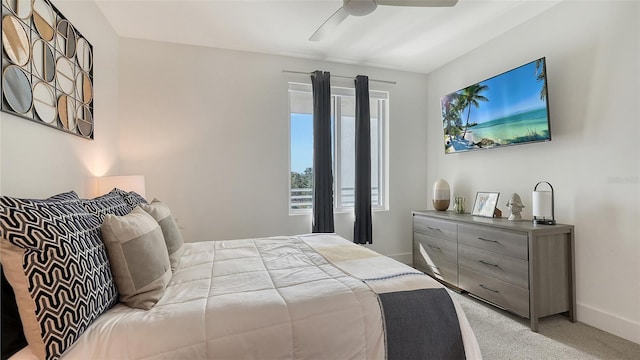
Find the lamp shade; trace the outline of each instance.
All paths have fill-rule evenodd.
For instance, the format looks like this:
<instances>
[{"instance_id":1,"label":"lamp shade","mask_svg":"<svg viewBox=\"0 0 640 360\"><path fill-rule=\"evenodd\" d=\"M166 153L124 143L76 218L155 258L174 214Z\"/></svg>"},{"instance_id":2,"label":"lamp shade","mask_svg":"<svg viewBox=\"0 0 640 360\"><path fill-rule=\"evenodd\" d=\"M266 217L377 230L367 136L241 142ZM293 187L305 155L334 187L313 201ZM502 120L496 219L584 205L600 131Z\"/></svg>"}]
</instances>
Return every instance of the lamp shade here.
<instances>
[{"instance_id":1,"label":"lamp shade","mask_svg":"<svg viewBox=\"0 0 640 360\"><path fill-rule=\"evenodd\" d=\"M532 191L532 210L533 216L540 217L548 218L552 218L552 195L551 191Z\"/></svg>"},{"instance_id":2,"label":"lamp shade","mask_svg":"<svg viewBox=\"0 0 640 360\"><path fill-rule=\"evenodd\" d=\"M97 182L98 194L103 194L107 193L113 189L116 188L127 191L133 191L137 193L143 197L146 197L145 180L144 176L140 175L130 175L128 176L112 176L98 177Z\"/></svg>"},{"instance_id":3,"label":"lamp shade","mask_svg":"<svg viewBox=\"0 0 640 360\"><path fill-rule=\"evenodd\" d=\"M532 192L532 206L533 222L534 224L555 225L554 206L554 191L553 186L548 182L542 181L537 183ZM540 184L544 184L549 185L550 191L537 190Z\"/></svg>"}]
</instances>

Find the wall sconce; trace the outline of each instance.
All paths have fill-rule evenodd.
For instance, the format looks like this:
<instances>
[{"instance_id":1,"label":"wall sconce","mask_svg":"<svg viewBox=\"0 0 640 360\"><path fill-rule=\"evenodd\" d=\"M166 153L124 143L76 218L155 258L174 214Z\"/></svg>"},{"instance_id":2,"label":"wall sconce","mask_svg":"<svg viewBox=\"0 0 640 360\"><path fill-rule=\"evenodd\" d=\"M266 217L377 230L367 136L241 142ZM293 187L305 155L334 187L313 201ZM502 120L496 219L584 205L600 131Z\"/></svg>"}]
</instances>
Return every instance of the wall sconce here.
<instances>
[{"instance_id":1,"label":"wall sconce","mask_svg":"<svg viewBox=\"0 0 640 360\"><path fill-rule=\"evenodd\" d=\"M554 190L550 183L545 181L541 181L535 185L532 194L532 202L533 224L551 225L555 225L556 223L554 216ZM551 191L538 191L537 189L539 185L545 183L550 187Z\"/></svg>"},{"instance_id":2,"label":"wall sconce","mask_svg":"<svg viewBox=\"0 0 640 360\"><path fill-rule=\"evenodd\" d=\"M146 198L145 183L145 179L143 175L132 175L128 176L113 176L97 177L97 184L98 194L102 195L107 193L113 189L116 188L127 191L133 191L145 198Z\"/></svg>"}]
</instances>

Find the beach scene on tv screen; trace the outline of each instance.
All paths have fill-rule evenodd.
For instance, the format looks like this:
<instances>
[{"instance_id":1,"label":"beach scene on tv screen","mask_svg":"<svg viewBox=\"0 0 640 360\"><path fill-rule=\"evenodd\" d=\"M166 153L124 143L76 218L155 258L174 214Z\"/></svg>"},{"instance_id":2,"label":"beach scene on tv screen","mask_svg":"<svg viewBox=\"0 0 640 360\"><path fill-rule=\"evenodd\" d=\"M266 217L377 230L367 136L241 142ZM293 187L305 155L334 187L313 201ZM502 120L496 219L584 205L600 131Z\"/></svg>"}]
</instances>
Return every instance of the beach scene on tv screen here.
<instances>
[{"instance_id":1,"label":"beach scene on tv screen","mask_svg":"<svg viewBox=\"0 0 640 360\"><path fill-rule=\"evenodd\" d=\"M449 153L507 146L531 142L550 140L547 100L547 94L544 58L542 58L481 82L469 86L456 92L441 97L445 152Z\"/></svg>"}]
</instances>

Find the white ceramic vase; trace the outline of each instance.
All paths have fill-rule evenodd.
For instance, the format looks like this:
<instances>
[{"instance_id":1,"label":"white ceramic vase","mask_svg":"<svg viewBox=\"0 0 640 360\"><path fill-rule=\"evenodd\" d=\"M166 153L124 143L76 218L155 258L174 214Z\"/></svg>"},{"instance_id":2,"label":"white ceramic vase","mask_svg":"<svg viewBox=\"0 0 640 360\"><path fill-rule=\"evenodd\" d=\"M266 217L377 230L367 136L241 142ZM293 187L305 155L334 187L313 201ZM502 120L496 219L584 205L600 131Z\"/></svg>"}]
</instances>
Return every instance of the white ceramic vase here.
<instances>
[{"instance_id":1,"label":"white ceramic vase","mask_svg":"<svg viewBox=\"0 0 640 360\"><path fill-rule=\"evenodd\" d=\"M449 208L450 202L450 188L448 183L443 179L438 179L433 186L433 206L435 210L441 211L445 211Z\"/></svg>"}]
</instances>

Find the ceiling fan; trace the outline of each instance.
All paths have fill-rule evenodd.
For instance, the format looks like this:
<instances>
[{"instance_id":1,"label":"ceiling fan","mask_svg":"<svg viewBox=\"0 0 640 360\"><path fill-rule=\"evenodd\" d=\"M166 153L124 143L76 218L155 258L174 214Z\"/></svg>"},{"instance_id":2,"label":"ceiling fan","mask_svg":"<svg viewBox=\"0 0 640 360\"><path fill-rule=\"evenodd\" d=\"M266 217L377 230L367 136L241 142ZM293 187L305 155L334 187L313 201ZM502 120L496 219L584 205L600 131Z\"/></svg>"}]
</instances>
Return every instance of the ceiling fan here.
<instances>
[{"instance_id":1,"label":"ceiling fan","mask_svg":"<svg viewBox=\"0 0 640 360\"><path fill-rule=\"evenodd\" d=\"M327 34L337 27L343 21L350 15L355 16L362 16L370 14L376 9L378 5L391 6L424 7L453 7L459 0L343 0L343 6L332 15L317 29L309 39L311 41L319 41Z\"/></svg>"}]
</instances>

